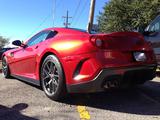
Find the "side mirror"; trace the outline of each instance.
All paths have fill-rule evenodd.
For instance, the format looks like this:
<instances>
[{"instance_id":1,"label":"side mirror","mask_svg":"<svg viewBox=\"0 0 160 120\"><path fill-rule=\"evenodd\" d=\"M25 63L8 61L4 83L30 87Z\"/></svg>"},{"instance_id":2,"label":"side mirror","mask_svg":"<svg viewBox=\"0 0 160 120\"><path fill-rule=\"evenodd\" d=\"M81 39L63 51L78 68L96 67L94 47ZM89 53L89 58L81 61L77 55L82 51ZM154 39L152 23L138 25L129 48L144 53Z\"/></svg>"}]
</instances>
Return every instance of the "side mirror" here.
<instances>
[{"instance_id":1,"label":"side mirror","mask_svg":"<svg viewBox=\"0 0 160 120\"><path fill-rule=\"evenodd\" d=\"M16 46L25 47L27 45L23 44L20 40L16 40L11 43Z\"/></svg>"},{"instance_id":2,"label":"side mirror","mask_svg":"<svg viewBox=\"0 0 160 120\"><path fill-rule=\"evenodd\" d=\"M11 43L16 46L21 46L22 44L23 43L19 40L16 40Z\"/></svg>"}]
</instances>

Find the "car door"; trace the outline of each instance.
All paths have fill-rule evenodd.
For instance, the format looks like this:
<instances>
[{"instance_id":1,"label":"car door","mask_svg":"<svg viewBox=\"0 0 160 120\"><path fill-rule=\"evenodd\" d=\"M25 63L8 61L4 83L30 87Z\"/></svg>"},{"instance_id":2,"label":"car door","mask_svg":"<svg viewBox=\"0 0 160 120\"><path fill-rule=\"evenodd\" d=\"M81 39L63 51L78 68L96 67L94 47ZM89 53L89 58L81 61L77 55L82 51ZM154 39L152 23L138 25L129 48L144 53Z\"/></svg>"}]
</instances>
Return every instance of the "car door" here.
<instances>
[{"instance_id":1,"label":"car door","mask_svg":"<svg viewBox=\"0 0 160 120\"><path fill-rule=\"evenodd\" d=\"M37 55L38 57L38 52L41 45L43 45L43 43L42 43L47 37L49 33L49 31L45 31L41 32L34 36L26 43L26 47L23 47L18 50L19 51L14 51L14 53L12 53L12 55L14 58L14 62L12 64L12 69L13 67L12 73L16 75L30 78L35 79L36 63L37 65L36 60Z\"/></svg>"},{"instance_id":2,"label":"car door","mask_svg":"<svg viewBox=\"0 0 160 120\"><path fill-rule=\"evenodd\" d=\"M146 40L151 42L155 55L156 53L156 58L159 65L160 63L160 16L159 16L154 20L153 21L148 27L146 31L150 32L150 34L146 36L145 37Z\"/></svg>"}]
</instances>

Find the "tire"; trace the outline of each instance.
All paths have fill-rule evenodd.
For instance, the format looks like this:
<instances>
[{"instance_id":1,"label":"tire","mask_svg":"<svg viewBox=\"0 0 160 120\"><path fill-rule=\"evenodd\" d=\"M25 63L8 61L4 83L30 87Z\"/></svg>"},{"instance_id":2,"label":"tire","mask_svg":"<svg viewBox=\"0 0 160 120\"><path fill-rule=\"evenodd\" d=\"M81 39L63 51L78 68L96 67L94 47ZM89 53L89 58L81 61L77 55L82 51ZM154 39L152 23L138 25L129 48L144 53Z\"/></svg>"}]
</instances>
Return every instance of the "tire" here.
<instances>
[{"instance_id":1,"label":"tire","mask_svg":"<svg viewBox=\"0 0 160 120\"><path fill-rule=\"evenodd\" d=\"M4 77L6 78L10 78L10 73L9 66L7 62L7 58L5 57L3 57L2 60L2 72Z\"/></svg>"},{"instance_id":2,"label":"tire","mask_svg":"<svg viewBox=\"0 0 160 120\"><path fill-rule=\"evenodd\" d=\"M51 99L56 101L61 99L65 96L67 92L66 91L65 79L62 67L57 57L53 55L50 55L46 57L42 64L41 68L41 72L40 76L41 80L41 84L44 91L48 98L49 97Z\"/></svg>"}]
</instances>

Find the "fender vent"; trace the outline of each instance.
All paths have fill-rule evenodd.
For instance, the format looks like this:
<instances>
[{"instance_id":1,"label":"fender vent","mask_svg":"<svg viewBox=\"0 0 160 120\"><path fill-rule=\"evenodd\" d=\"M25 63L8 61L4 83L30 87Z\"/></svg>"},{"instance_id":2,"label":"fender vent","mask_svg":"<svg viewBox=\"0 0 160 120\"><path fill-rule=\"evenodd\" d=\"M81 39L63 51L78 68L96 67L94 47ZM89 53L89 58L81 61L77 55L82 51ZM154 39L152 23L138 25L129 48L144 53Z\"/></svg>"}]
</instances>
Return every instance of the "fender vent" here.
<instances>
[{"instance_id":1,"label":"fender vent","mask_svg":"<svg viewBox=\"0 0 160 120\"><path fill-rule=\"evenodd\" d=\"M74 70L73 78L74 78L78 75L79 75L81 69L83 64L87 59L84 59L80 61L76 67L75 72Z\"/></svg>"}]
</instances>

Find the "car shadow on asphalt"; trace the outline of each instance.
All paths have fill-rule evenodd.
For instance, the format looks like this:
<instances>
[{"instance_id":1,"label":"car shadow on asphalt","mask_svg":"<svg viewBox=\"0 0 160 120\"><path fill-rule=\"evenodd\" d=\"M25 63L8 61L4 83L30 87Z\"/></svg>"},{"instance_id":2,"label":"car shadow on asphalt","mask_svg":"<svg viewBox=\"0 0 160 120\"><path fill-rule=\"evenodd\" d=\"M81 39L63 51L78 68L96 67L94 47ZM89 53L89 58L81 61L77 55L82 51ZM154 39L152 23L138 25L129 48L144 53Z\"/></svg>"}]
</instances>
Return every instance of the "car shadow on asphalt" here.
<instances>
[{"instance_id":1,"label":"car shadow on asphalt","mask_svg":"<svg viewBox=\"0 0 160 120\"><path fill-rule=\"evenodd\" d=\"M87 94L75 94L62 101L65 103L75 105L80 105L94 108L112 111L125 113L143 115L160 115L160 83L156 83L156 82L151 81L146 83L148 85L144 85L136 87L131 89L125 90L120 89L112 90L107 90L106 92ZM150 86L152 87L147 87Z\"/></svg>"},{"instance_id":2,"label":"car shadow on asphalt","mask_svg":"<svg viewBox=\"0 0 160 120\"><path fill-rule=\"evenodd\" d=\"M70 94L64 99L59 102L64 103L70 105L80 105L94 108L98 109L107 110L118 112L133 114L142 115L160 115L160 82L150 81L148 82L147 82L143 85L130 89L115 89L107 90L104 92L95 93L87 94ZM42 88L26 82L22 81L23 82L26 84L30 85L37 88L37 89L42 90Z\"/></svg>"},{"instance_id":3,"label":"car shadow on asphalt","mask_svg":"<svg viewBox=\"0 0 160 120\"><path fill-rule=\"evenodd\" d=\"M10 108L6 106L0 105L0 120L39 120L37 119L23 115L22 113L21 115L21 111L27 108L28 106L28 105L24 103L19 103L21 104L17 104Z\"/></svg>"}]
</instances>

